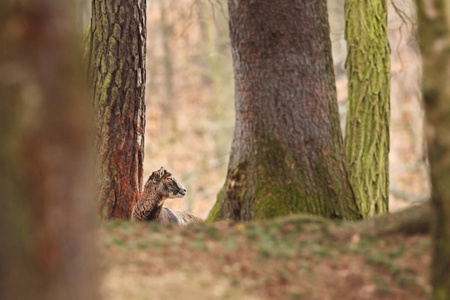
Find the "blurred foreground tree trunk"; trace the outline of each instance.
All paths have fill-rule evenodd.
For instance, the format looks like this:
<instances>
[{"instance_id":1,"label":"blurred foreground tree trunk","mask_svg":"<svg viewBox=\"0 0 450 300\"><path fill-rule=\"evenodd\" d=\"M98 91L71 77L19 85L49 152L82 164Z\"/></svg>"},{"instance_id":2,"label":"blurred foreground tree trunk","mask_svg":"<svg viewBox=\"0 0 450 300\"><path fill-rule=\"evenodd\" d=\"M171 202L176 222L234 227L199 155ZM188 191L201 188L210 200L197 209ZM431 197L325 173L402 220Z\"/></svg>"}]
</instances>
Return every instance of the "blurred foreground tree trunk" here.
<instances>
[{"instance_id":1,"label":"blurred foreground tree trunk","mask_svg":"<svg viewBox=\"0 0 450 300\"><path fill-rule=\"evenodd\" d=\"M94 260L94 240L95 211L89 174L92 169L87 161L89 155L88 146L89 103L85 88L84 72L81 68L80 36L75 34L79 32L76 21L75 1L65 0L25 0L21 1L0 1L0 97L0 188L1 192L0 227L0 299L23 300L99 299Z\"/></svg>"},{"instance_id":2,"label":"blurred foreground tree trunk","mask_svg":"<svg viewBox=\"0 0 450 300\"><path fill-rule=\"evenodd\" d=\"M350 182L354 191L356 200L364 218L388 211L389 195L389 132L390 110L390 53L387 29L387 0L360 1L352 0L345 0L346 35L348 54L346 64L348 79L348 87L347 118L345 143Z\"/></svg>"},{"instance_id":3,"label":"blurred foreground tree trunk","mask_svg":"<svg viewBox=\"0 0 450 300\"><path fill-rule=\"evenodd\" d=\"M98 154L97 161L99 180L99 189L100 213L103 218L129 218L131 213L133 204L139 200L143 179L144 138L145 122L145 104L144 100L146 76L145 64L146 56L146 0L126 0L111 1L93 0L92 5L90 56L89 62L91 79L94 89L94 105L96 113L97 137L98 142L97 149Z\"/></svg>"},{"instance_id":4,"label":"blurred foreground tree trunk","mask_svg":"<svg viewBox=\"0 0 450 300\"><path fill-rule=\"evenodd\" d=\"M419 37L424 63L423 90L429 124L429 156L431 173L433 214L432 220L433 226L433 258L431 274L431 280L433 288L433 300L450 300L450 177L450 141L448 131L450 127L450 86L448 82L450 75L450 0L439 0L431 1L419 0L418 12L419 16Z\"/></svg>"},{"instance_id":5,"label":"blurred foreground tree trunk","mask_svg":"<svg viewBox=\"0 0 450 300\"><path fill-rule=\"evenodd\" d=\"M229 0L230 32L234 67L236 102L236 124L226 182L207 220L230 219L244 221L269 218L294 213L307 212L330 218L359 219L360 215L351 190L346 170L339 120L326 7L326 1L305 2L301 1L271 1Z\"/></svg>"}]
</instances>

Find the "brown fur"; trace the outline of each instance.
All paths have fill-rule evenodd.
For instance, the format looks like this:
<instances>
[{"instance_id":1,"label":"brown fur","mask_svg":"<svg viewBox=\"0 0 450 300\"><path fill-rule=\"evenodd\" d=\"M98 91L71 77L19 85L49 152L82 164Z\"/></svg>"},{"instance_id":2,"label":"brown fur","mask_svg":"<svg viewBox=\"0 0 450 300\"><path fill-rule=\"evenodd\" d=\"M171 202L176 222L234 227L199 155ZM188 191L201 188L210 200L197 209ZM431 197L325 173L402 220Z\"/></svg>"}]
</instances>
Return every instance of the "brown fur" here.
<instances>
[{"instance_id":1,"label":"brown fur","mask_svg":"<svg viewBox=\"0 0 450 300\"><path fill-rule=\"evenodd\" d=\"M163 206L165 200L169 198L183 198L186 194L186 189L174 178L170 172L161 167L161 169L152 173L145 186L140 200L133 209L132 218L139 221L156 221L164 224L173 223L183 226L190 224L190 223L202 221L201 219L187 212L183 212L171 210Z\"/></svg>"}]
</instances>

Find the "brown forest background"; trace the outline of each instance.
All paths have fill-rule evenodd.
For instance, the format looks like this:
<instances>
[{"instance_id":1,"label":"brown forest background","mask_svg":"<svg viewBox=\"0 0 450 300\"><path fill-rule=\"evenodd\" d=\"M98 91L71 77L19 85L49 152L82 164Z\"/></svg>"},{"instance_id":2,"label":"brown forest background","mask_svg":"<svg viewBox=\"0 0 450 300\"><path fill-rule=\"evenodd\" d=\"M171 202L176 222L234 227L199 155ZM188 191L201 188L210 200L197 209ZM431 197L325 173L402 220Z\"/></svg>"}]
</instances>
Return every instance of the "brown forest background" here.
<instances>
[{"instance_id":1,"label":"brown forest background","mask_svg":"<svg viewBox=\"0 0 450 300\"><path fill-rule=\"evenodd\" d=\"M188 190L188 195L184 200L175 199L166 202L166 207L190 211L205 219L225 178L234 123L234 94L232 66L228 30L227 6L225 0L156 0L148 3L148 77L146 97L147 109L144 172L144 180L155 170L163 166L172 171ZM421 72L419 51L416 39L416 28L415 5L411 0L401 1L389 1L389 35L392 53L391 126L390 177L390 210L395 211L413 203L422 202L429 199L430 190L424 140L424 114L419 82ZM344 21L343 0L329 0L328 4L337 86L342 128L345 124L346 94ZM87 22L90 14L87 1L81 22L83 27Z\"/></svg>"}]
</instances>

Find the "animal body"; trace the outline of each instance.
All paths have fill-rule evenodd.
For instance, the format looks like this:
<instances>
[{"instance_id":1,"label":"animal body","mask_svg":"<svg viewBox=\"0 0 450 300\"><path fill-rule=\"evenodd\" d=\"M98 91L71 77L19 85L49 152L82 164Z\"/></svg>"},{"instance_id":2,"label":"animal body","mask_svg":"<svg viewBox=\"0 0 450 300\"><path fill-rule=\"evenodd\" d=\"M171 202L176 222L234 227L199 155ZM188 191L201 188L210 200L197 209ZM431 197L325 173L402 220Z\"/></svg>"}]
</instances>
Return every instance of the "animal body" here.
<instances>
[{"instance_id":1,"label":"animal body","mask_svg":"<svg viewBox=\"0 0 450 300\"><path fill-rule=\"evenodd\" d=\"M162 167L158 171L154 171L146 182L140 201L138 201L133 209L132 218L138 221L154 221L166 224L169 223L174 223L183 226L190 224L190 223L202 221L201 219L187 212L175 211L165 207L163 205L166 199L173 198L183 198L186 194L186 190L173 176L173 175Z\"/></svg>"}]
</instances>

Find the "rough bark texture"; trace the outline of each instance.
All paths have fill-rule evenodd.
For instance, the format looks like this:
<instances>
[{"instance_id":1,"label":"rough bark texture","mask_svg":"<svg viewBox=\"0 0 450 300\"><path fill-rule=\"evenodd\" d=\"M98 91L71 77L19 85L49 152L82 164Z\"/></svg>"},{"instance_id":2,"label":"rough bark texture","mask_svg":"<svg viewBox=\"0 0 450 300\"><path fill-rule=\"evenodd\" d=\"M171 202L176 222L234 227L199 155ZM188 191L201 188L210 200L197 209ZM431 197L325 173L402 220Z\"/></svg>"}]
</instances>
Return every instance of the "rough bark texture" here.
<instances>
[{"instance_id":1,"label":"rough bark texture","mask_svg":"<svg viewBox=\"0 0 450 300\"><path fill-rule=\"evenodd\" d=\"M21 300L99 299L93 261L95 212L88 174L90 163L86 163L87 128L89 112L84 75L81 69L80 37L75 34L78 30L75 20L74 1L64 0L26 0L22 1L0 1L0 97L0 189L1 193L0 226L0 299Z\"/></svg>"},{"instance_id":2,"label":"rough bark texture","mask_svg":"<svg viewBox=\"0 0 450 300\"><path fill-rule=\"evenodd\" d=\"M100 212L103 218L130 218L132 206L139 198L143 180L143 172L145 109L144 97L146 77L145 68L146 42L146 0L126 0L113 1L93 0L92 4L90 72L92 77L91 81L94 87L94 103L96 114L98 149L98 163L100 184L99 189Z\"/></svg>"},{"instance_id":3,"label":"rough bark texture","mask_svg":"<svg viewBox=\"0 0 450 300\"><path fill-rule=\"evenodd\" d=\"M336 97L329 31L325 1L271 1L229 0L229 8L232 51L234 67L236 107L236 124L226 182L209 216L208 221L223 219L243 220L264 219L292 213L306 212L330 218L359 219L360 215L350 187L345 166Z\"/></svg>"},{"instance_id":4,"label":"rough bark texture","mask_svg":"<svg viewBox=\"0 0 450 300\"><path fill-rule=\"evenodd\" d=\"M431 276L433 288L433 299L440 300L450 299L450 177L450 140L448 131L450 127L450 87L448 83L450 76L450 0L437 0L433 2L425 1L418 1L419 5L418 11L419 17L419 35L423 58L424 76L423 85L424 99L426 104L427 116L430 122L429 133L429 155L431 174L432 188L433 258Z\"/></svg>"},{"instance_id":5,"label":"rough bark texture","mask_svg":"<svg viewBox=\"0 0 450 300\"><path fill-rule=\"evenodd\" d=\"M389 132L390 110L390 52L387 31L387 0L375 0L367 1L345 0L346 36L348 53L346 65L348 77L348 108L345 143L350 182L354 191L357 202L364 217L372 216L388 211L389 195Z\"/></svg>"}]
</instances>

